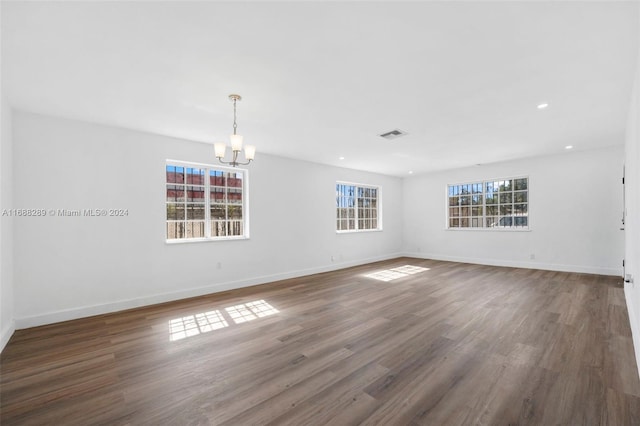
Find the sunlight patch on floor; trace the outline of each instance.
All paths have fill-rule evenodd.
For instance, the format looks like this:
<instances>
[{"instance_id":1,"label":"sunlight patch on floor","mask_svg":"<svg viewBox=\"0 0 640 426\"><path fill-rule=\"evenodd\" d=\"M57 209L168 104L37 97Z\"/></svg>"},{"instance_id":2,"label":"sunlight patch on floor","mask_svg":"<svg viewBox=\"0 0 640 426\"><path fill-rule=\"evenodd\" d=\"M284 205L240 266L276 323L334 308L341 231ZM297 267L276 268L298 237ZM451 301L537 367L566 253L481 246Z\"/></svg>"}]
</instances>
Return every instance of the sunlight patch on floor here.
<instances>
[{"instance_id":1,"label":"sunlight patch on floor","mask_svg":"<svg viewBox=\"0 0 640 426\"><path fill-rule=\"evenodd\" d=\"M223 328L228 326L228 324L219 310L212 311L201 313L180 318L173 319L169 321L170 341L180 340L185 338Z\"/></svg>"},{"instance_id":2,"label":"sunlight patch on floor","mask_svg":"<svg viewBox=\"0 0 640 426\"><path fill-rule=\"evenodd\" d=\"M225 308L224 311L216 310L200 313L170 320L169 325L170 341L175 341L194 336L204 333L228 327L229 323L225 317L225 313L234 324L239 324L278 313L279 311L264 300L258 300Z\"/></svg>"},{"instance_id":3,"label":"sunlight patch on floor","mask_svg":"<svg viewBox=\"0 0 640 426\"><path fill-rule=\"evenodd\" d=\"M427 268L409 265L404 266L395 268L388 269L365 275L365 277L387 282L397 279L429 270L431 268Z\"/></svg>"}]
</instances>

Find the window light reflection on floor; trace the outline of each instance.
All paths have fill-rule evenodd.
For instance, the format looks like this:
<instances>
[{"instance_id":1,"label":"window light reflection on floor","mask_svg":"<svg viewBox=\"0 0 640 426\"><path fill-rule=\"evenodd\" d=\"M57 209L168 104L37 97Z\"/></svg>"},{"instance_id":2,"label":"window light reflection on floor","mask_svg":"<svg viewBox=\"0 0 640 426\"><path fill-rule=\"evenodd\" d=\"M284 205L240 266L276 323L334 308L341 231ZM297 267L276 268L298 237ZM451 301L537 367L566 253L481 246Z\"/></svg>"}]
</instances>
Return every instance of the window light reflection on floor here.
<instances>
[{"instance_id":1,"label":"window light reflection on floor","mask_svg":"<svg viewBox=\"0 0 640 426\"><path fill-rule=\"evenodd\" d=\"M170 320L169 325L170 341L175 341L215 330L224 328L229 326L229 322L225 318L224 312L219 310L213 310ZM258 300L225 308L226 314L235 324L239 324L263 317L278 313L279 311L264 300Z\"/></svg>"},{"instance_id":2,"label":"window light reflection on floor","mask_svg":"<svg viewBox=\"0 0 640 426\"><path fill-rule=\"evenodd\" d=\"M395 268L388 269L365 275L365 277L371 278L382 281L387 282L397 279L429 270L431 268L427 268L409 265L404 266Z\"/></svg>"},{"instance_id":3,"label":"window light reflection on floor","mask_svg":"<svg viewBox=\"0 0 640 426\"><path fill-rule=\"evenodd\" d=\"M174 341L207 332L226 327L229 325L219 310L212 311L201 313L180 318L173 319L169 321L170 341Z\"/></svg>"},{"instance_id":4,"label":"window light reflection on floor","mask_svg":"<svg viewBox=\"0 0 640 426\"><path fill-rule=\"evenodd\" d=\"M271 315L280 312L263 300L259 300L257 301L251 302L226 308L226 311L237 324L253 320L257 318Z\"/></svg>"}]
</instances>

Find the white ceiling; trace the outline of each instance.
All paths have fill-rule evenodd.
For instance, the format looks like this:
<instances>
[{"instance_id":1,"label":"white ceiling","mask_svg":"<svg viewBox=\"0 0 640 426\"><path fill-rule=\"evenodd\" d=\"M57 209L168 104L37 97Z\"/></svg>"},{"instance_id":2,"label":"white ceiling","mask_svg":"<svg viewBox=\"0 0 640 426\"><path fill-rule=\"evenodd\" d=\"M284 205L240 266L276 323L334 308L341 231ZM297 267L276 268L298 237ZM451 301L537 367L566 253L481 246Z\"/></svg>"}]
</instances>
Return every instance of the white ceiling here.
<instances>
[{"instance_id":1,"label":"white ceiling","mask_svg":"<svg viewBox=\"0 0 640 426\"><path fill-rule=\"evenodd\" d=\"M2 2L2 89L13 108L112 125L204 142L227 141L232 122L232 105L226 96L239 92L244 98L238 105L238 131L260 152L399 176L517 158L563 152L565 144L581 149L622 144L638 47L638 2L282 2L278 3L164 2ZM376 135L399 127L410 135L389 142ZM535 108L542 101L551 104L545 111Z\"/></svg>"}]
</instances>

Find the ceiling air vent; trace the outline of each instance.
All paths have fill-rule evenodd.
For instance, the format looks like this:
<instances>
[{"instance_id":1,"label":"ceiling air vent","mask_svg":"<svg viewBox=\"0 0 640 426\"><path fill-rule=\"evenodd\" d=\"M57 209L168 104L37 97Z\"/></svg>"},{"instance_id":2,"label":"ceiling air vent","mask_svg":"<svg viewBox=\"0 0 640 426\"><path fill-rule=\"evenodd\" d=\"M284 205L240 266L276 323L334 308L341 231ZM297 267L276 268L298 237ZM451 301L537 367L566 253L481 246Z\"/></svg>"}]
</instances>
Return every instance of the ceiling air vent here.
<instances>
[{"instance_id":1,"label":"ceiling air vent","mask_svg":"<svg viewBox=\"0 0 640 426\"><path fill-rule=\"evenodd\" d=\"M394 139L407 135L407 134L408 133L398 129L395 129L390 131L379 134L379 136L385 139L389 140Z\"/></svg>"}]
</instances>

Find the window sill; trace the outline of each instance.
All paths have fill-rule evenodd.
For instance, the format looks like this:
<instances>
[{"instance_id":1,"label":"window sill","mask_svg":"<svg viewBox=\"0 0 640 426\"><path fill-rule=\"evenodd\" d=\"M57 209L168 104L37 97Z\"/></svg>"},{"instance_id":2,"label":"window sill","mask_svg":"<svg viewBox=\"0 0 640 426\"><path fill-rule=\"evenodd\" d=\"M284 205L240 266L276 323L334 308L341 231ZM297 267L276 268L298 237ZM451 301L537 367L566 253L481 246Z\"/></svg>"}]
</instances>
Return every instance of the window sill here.
<instances>
[{"instance_id":1,"label":"window sill","mask_svg":"<svg viewBox=\"0 0 640 426\"><path fill-rule=\"evenodd\" d=\"M381 232L384 230L382 229L369 229L365 230L344 230L336 231L336 234L355 234L362 233L377 232Z\"/></svg>"},{"instance_id":2,"label":"window sill","mask_svg":"<svg viewBox=\"0 0 640 426\"><path fill-rule=\"evenodd\" d=\"M461 231L486 232L531 232L531 228L444 228L445 231L452 231L456 232Z\"/></svg>"},{"instance_id":3,"label":"window sill","mask_svg":"<svg viewBox=\"0 0 640 426\"><path fill-rule=\"evenodd\" d=\"M217 242L224 241L250 240L249 236L243 236L241 237L232 237L210 238L203 238L181 239L173 239L169 240L165 239L165 243L168 245L180 244L197 243Z\"/></svg>"}]
</instances>

